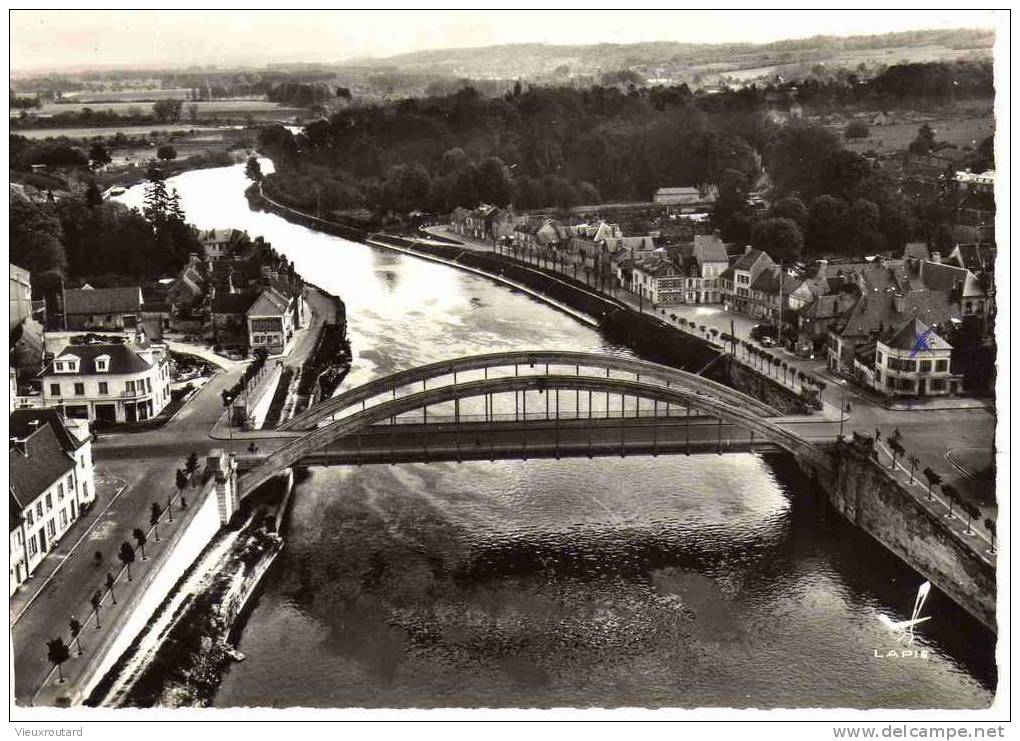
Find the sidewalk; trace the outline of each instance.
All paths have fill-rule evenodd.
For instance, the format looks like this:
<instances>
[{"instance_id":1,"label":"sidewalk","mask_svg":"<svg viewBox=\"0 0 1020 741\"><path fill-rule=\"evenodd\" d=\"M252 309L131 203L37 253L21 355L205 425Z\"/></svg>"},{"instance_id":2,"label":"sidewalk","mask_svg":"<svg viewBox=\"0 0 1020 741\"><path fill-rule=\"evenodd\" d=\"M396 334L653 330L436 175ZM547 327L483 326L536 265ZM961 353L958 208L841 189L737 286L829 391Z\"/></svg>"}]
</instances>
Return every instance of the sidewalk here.
<instances>
[{"instance_id":1,"label":"sidewalk","mask_svg":"<svg viewBox=\"0 0 1020 741\"><path fill-rule=\"evenodd\" d=\"M77 519L38 566L32 576L24 582L15 594L10 598L9 607L10 624L12 628L24 615L33 602L46 588L56 574L94 529L97 523L127 487L127 482L115 476L96 473L95 480L96 494L92 507L81 517Z\"/></svg>"}]
</instances>

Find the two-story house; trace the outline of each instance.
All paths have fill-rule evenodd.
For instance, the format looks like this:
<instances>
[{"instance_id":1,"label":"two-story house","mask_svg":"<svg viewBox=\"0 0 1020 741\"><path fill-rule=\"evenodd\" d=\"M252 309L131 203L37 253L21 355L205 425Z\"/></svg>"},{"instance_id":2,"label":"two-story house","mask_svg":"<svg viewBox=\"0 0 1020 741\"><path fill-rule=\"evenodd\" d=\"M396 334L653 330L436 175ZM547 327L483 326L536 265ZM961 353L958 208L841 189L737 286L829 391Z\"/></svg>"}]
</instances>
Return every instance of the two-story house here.
<instances>
[{"instance_id":1,"label":"two-story house","mask_svg":"<svg viewBox=\"0 0 1020 741\"><path fill-rule=\"evenodd\" d=\"M45 366L41 374L44 405L59 408L68 418L111 423L141 421L158 415L170 400L170 365L164 346L150 344L142 332L138 332L134 342L67 345Z\"/></svg>"},{"instance_id":2,"label":"two-story house","mask_svg":"<svg viewBox=\"0 0 1020 741\"><path fill-rule=\"evenodd\" d=\"M42 413L50 410L25 410L41 415L34 418L20 417L12 423L9 453L9 477L10 593L14 594L20 585L33 574L37 567L88 505L94 500L95 492L89 437L80 437L82 430L73 431L65 429L59 418L50 419Z\"/></svg>"},{"instance_id":3,"label":"two-story house","mask_svg":"<svg viewBox=\"0 0 1020 741\"><path fill-rule=\"evenodd\" d=\"M66 289L63 293L63 307L67 330L117 330L134 329L138 324L143 312L143 295L140 287L93 288L87 285L78 289Z\"/></svg>"},{"instance_id":4,"label":"two-story house","mask_svg":"<svg viewBox=\"0 0 1020 741\"><path fill-rule=\"evenodd\" d=\"M765 270L769 270L775 267L774 261L763 251L747 246L742 254L721 274L720 289L723 305L726 310L751 315L753 303L751 293L751 286Z\"/></svg>"},{"instance_id":5,"label":"two-story house","mask_svg":"<svg viewBox=\"0 0 1020 741\"><path fill-rule=\"evenodd\" d=\"M951 365L952 346L917 317L912 317L900 326L888 329L877 337L875 341L859 348L855 355L855 374L858 380L887 396L900 396L921 397L956 395L962 387L962 376L952 374Z\"/></svg>"},{"instance_id":6,"label":"two-story house","mask_svg":"<svg viewBox=\"0 0 1020 741\"><path fill-rule=\"evenodd\" d=\"M693 239L693 249L691 255L696 270L689 274L685 287L686 302L690 304L715 304L721 301L720 278L729 266L728 258L724 244L718 232L711 235L695 235Z\"/></svg>"},{"instance_id":7,"label":"two-story house","mask_svg":"<svg viewBox=\"0 0 1020 741\"><path fill-rule=\"evenodd\" d=\"M684 273L679 269L665 249L658 249L635 261L632 271L631 290L656 306L671 306L683 303L686 280Z\"/></svg>"},{"instance_id":8,"label":"two-story house","mask_svg":"<svg viewBox=\"0 0 1020 741\"><path fill-rule=\"evenodd\" d=\"M228 228L200 231L198 237L203 248L205 260L213 262L228 259L232 256L233 247L243 234L239 229Z\"/></svg>"},{"instance_id":9,"label":"two-story house","mask_svg":"<svg viewBox=\"0 0 1020 741\"><path fill-rule=\"evenodd\" d=\"M294 302L293 298L284 295L273 288L269 287L262 291L245 313L250 350L265 349L271 354L283 353L296 328Z\"/></svg>"}]
</instances>

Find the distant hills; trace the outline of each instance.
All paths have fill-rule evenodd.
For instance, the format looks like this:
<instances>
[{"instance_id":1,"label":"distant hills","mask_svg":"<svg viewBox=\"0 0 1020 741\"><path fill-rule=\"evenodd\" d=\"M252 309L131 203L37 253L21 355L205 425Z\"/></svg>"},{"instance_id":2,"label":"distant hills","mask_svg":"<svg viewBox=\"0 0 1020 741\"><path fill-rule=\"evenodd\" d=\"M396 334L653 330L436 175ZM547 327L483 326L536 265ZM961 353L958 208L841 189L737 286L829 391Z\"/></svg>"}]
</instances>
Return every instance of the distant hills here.
<instances>
[{"instance_id":1,"label":"distant hills","mask_svg":"<svg viewBox=\"0 0 1020 741\"><path fill-rule=\"evenodd\" d=\"M701 44L670 42L654 42L627 44L559 45L532 43L417 51L384 58L360 58L340 62L341 70L411 73L478 78L548 78L552 80L596 75L630 69L650 79L709 83L746 80L776 74L790 74L816 65L882 67L902 62L932 61L991 56L995 32L984 29L939 29L850 37L820 36L758 44L743 43Z\"/></svg>"}]
</instances>

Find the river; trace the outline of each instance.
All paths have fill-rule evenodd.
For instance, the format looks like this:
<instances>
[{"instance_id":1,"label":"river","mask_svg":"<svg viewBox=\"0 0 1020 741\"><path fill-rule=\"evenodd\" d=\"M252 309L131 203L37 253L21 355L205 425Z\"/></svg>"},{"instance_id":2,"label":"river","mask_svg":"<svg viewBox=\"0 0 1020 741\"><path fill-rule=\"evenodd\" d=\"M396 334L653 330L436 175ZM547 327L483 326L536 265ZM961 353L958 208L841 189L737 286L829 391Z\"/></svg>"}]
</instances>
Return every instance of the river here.
<instances>
[{"instance_id":1,"label":"river","mask_svg":"<svg viewBox=\"0 0 1020 741\"><path fill-rule=\"evenodd\" d=\"M216 698L216 706L408 707L693 706L756 707L981 707L991 702L995 685L994 636L934 590L910 658L886 655L903 648L878 618L908 619L921 578L831 511L787 456L708 456L314 468L298 483L284 548L241 635L239 647L249 658L231 668ZM396 370L460 355L511 349L561 349L625 353L594 329L522 293L446 266L314 232L246 206L242 166L188 172L172 179L189 219L201 227L237 227L267 238L309 280L341 296L347 304L354 358L345 389ZM137 206L142 190L136 186L120 199Z\"/></svg>"}]
</instances>

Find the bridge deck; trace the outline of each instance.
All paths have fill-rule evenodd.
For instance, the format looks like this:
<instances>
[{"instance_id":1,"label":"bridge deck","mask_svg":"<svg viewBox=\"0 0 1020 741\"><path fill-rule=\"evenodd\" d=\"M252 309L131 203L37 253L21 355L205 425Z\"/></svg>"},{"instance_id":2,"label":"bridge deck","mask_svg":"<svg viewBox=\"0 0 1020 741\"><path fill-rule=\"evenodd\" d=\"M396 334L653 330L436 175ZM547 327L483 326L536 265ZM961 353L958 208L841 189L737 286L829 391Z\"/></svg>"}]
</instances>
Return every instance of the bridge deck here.
<instances>
[{"instance_id":1,"label":"bridge deck","mask_svg":"<svg viewBox=\"0 0 1020 741\"><path fill-rule=\"evenodd\" d=\"M689 418L607 418L587 420L476 421L387 424L378 424L332 442L320 450L310 452L300 460L303 465L337 465L408 462L604 456L648 454L713 454L778 451L779 446L753 435L740 425L702 416ZM839 424L806 418L786 421L811 442L823 446L834 443ZM262 462L271 450L261 451L257 454L240 453L237 460L241 469L247 470ZM274 437L259 442L272 443Z\"/></svg>"}]
</instances>

